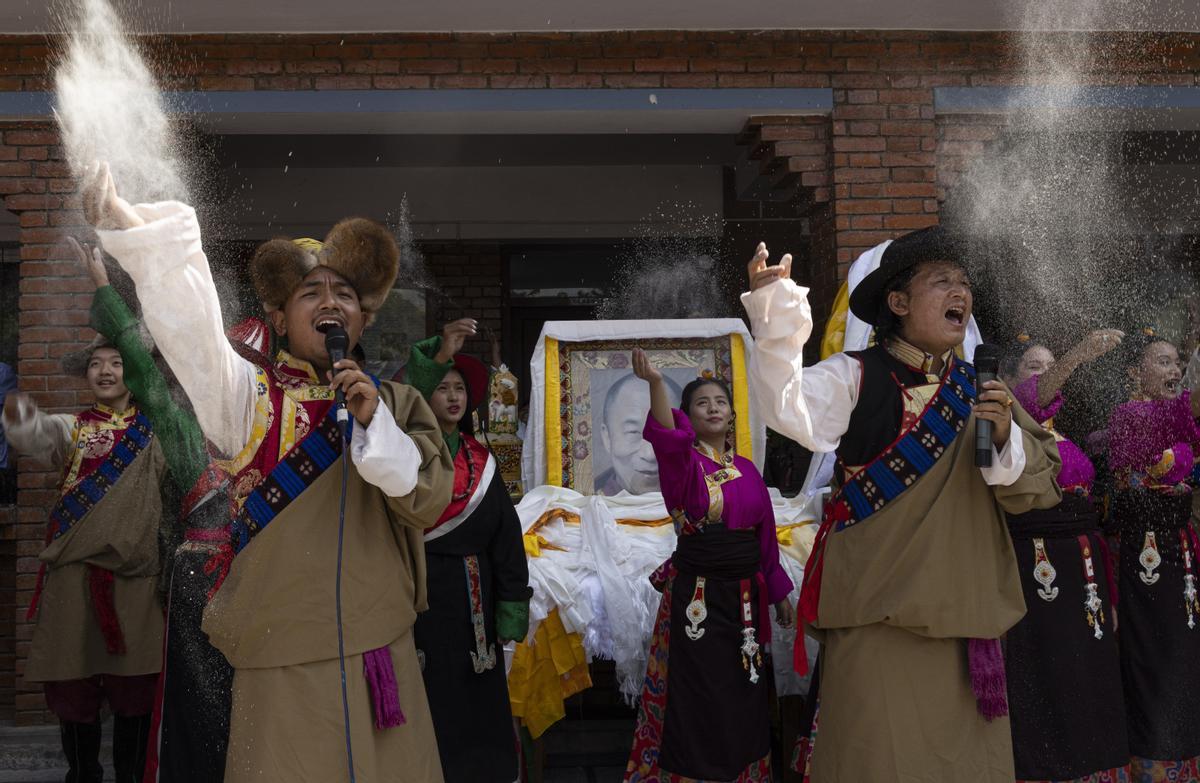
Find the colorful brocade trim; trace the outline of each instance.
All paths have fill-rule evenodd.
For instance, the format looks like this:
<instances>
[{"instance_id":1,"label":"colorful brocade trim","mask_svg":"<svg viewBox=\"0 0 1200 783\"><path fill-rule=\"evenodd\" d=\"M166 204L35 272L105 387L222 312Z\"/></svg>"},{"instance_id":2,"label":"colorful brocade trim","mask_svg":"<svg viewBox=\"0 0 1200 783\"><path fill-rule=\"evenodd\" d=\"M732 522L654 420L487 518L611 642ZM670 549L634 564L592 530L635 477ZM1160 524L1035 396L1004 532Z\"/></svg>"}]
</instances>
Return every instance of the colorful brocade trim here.
<instances>
[{"instance_id":1,"label":"colorful brocade trim","mask_svg":"<svg viewBox=\"0 0 1200 783\"><path fill-rule=\"evenodd\" d=\"M1200 779L1200 756L1182 760L1152 760L1135 756L1131 758L1129 783L1197 783ZM1098 779L1096 783L1107 783L1106 780Z\"/></svg>"},{"instance_id":2,"label":"colorful brocade trim","mask_svg":"<svg viewBox=\"0 0 1200 783\"><path fill-rule=\"evenodd\" d=\"M1054 781L1050 780L1028 780L1020 779L1016 783L1143 783L1131 776L1130 766L1126 765L1121 767L1095 772L1085 776L1069 780ZM1191 781L1196 779L1188 777L1189 778L1162 778L1163 781L1172 780ZM1145 783L1151 783L1148 779Z\"/></svg>"},{"instance_id":3,"label":"colorful brocade trim","mask_svg":"<svg viewBox=\"0 0 1200 783\"><path fill-rule=\"evenodd\" d=\"M829 513L837 532L860 522L882 509L933 467L962 430L970 414L975 394L975 370L970 364L953 362L938 391L912 426L878 456L847 479L835 497L831 499Z\"/></svg>"},{"instance_id":4,"label":"colorful brocade trim","mask_svg":"<svg viewBox=\"0 0 1200 783\"><path fill-rule=\"evenodd\" d=\"M483 604L479 560L478 555L466 555L464 562L470 606L470 612L476 649L470 652L473 669L476 674L481 674L494 668L497 662L497 658L494 645L488 645L486 634L486 621Z\"/></svg>"},{"instance_id":5,"label":"colorful brocade trim","mask_svg":"<svg viewBox=\"0 0 1200 783\"><path fill-rule=\"evenodd\" d=\"M93 508L117 482L124 471L150 442L153 436L151 423L144 413L138 413L115 446L101 465L62 496L51 511L49 536L51 540L59 538L67 532Z\"/></svg>"},{"instance_id":6,"label":"colorful brocade trim","mask_svg":"<svg viewBox=\"0 0 1200 783\"><path fill-rule=\"evenodd\" d=\"M670 639L670 618L671 596L674 583L672 568L670 573L662 574L661 590L662 595L652 635L645 677L638 706L637 720L632 749L624 777L624 783L657 783L664 778L658 764L666 712L668 659Z\"/></svg>"}]
</instances>

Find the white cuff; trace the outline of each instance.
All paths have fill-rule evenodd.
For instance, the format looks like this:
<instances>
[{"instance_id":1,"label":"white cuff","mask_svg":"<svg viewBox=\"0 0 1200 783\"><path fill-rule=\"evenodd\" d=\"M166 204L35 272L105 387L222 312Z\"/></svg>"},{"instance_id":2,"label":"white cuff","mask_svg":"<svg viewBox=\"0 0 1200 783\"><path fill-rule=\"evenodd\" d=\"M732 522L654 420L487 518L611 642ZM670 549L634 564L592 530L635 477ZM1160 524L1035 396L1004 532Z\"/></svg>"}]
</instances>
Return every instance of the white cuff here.
<instances>
[{"instance_id":1,"label":"white cuff","mask_svg":"<svg viewBox=\"0 0 1200 783\"><path fill-rule=\"evenodd\" d=\"M1007 441L999 452L992 445L992 467L980 468L985 482L992 486L1011 486L1023 473L1026 462L1026 457L1023 444L1023 431L1014 420L1010 428L1010 433Z\"/></svg>"},{"instance_id":2,"label":"white cuff","mask_svg":"<svg viewBox=\"0 0 1200 783\"><path fill-rule=\"evenodd\" d=\"M133 207L134 211L146 221L144 225L122 230L96 230L101 244L108 253L116 258L138 285L172 270L168 265L174 263L176 269L187 267L191 256L201 252L201 240L199 227L193 207L181 202L162 202L151 204L138 204ZM171 245L183 245L179 252L164 252L164 248Z\"/></svg>"},{"instance_id":3,"label":"white cuff","mask_svg":"<svg viewBox=\"0 0 1200 783\"><path fill-rule=\"evenodd\" d=\"M740 297L752 325L754 337L758 339L787 338L795 334L803 323L811 324L811 311L807 300L808 288L798 285L790 279L781 279L753 291L745 292Z\"/></svg>"},{"instance_id":4,"label":"white cuff","mask_svg":"<svg viewBox=\"0 0 1200 783\"><path fill-rule=\"evenodd\" d=\"M390 497L404 497L413 491L416 486L421 462L421 453L413 441L400 427L381 398L367 428L355 422L351 443L351 456L360 476L368 482L378 487Z\"/></svg>"}]
</instances>

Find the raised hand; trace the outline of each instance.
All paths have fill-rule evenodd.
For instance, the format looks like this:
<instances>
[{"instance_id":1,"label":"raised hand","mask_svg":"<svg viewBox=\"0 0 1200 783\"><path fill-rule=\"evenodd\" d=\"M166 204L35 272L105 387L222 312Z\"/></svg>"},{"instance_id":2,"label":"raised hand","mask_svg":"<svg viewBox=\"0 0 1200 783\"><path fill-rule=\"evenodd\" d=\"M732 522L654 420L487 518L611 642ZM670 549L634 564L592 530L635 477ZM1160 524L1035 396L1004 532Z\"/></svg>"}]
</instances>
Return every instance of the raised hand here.
<instances>
[{"instance_id":1,"label":"raised hand","mask_svg":"<svg viewBox=\"0 0 1200 783\"><path fill-rule=\"evenodd\" d=\"M635 376L649 383L650 397L650 413L659 425L667 429L674 429L674 420L671 407L671 401L668 397L666 388L661 371L653 365L643 349L636 347L632 350L632 363Z\"/></svg>"},{"instance_id":2,"label":"raised hand","mask_svg":"<svg viewBox=\"0 0 1200 783\"><path fill-rule=\"evenodd\" d=\"M632 352L632 365L635 376L652 384L656 382L662 382L663 378L662 374L652 363L642 348L635 347Z\"/></svg>"},{"instance_id":3,"label":"raised hand","mask_svg":"<svg viewBox=\"0 0 1200 783\"><path fill-rule=\"evenodd\" d=\"M440 349L434 358L437 363L442 364L450 363L454 355L461 351L467 338L474 336L477 331L477 322L470 318L463 318L447 323L444 328Z\"/></svg>"},{"instance_id":4,"label":"raised hand","mask_svg":"<svg viewBox=\"0 0 1200 783\"><path fill-rule=\"evenodd\" d=\"M778 265L768 265L769 254L765 243L760 242L753 257L748 265L748 275L750 290L753 291L770 284L780 279L790 278L791 272L792 258L791 254L785 254Z\"/></svg>"},{"instance_id":5,"label":"raised hand","mask_svg":"<svg viewBox=\"0 0 1200 783\"><path fill-rule=\"evenodd\" d=\"M89 224L99 229L114 230L122 230L144 225L144 221L133 209L129 203L118 195L108 164L104 162L98 162L91 165L83 178L84 182L81 194L82 206L85 218Z\"/></svg>"},{"instance_id":6,"label":"raised hand","mask_svg":"<svg viewBox=\"0 0 1200 783\"><path fill-rule=\"evenodd\" d=\"M17 423L25 421L32 417L37 412L37 406L33 399L28 393L13 391L6 395L3 408L3 421L10 426Z\"/></svg>"},{"instance_id":7,"label":"raised hand","mask_svg":"<svg viewBox=\"0 0 1200 783\"><path fill-rule=\"evenodd\" d=\"M95 286L99 288L109 285L109 278L99 249L79 242L74 237L68 236L67 242L77 262L87 270Z\"/></svg>"},{"instance_id":8,"label":"raised hand","mask_svg":"<svg viewBox=\"0 0 1200 783\"><path fill-rule=\"evenodd\" d=\"M1121 330L1105 328L1092 331L1078 344L1081 362L1087 362L1095 360L1116 348L1120 345L1125 334Z\"/></svg>"}]
</instances>

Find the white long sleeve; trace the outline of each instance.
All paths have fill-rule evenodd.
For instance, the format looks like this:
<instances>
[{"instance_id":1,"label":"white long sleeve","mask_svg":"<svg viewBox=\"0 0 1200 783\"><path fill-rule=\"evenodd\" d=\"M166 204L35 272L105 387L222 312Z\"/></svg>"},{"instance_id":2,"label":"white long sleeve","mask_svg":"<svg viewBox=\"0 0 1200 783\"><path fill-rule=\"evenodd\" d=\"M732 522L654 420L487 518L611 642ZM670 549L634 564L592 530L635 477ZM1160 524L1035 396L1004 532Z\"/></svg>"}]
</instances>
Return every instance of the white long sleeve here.
<instances>
[{"instance_id":1,"label":"white long sleeve","mask_svg":"<svg viewBox=\"0 0 1200 783\"><path fill-rule=\"evenodd\" d=\"M857 403L861 373L860 363L844 353L838 353L811 367L803 367L803 348L812 330L811 312L807 300L808 290L786 278L752 292L743 293L741 299L750 318L755 339L755 356L750 368L750 386L763 419L768 426L815 452L834 452L848 428L850 417ZM987 484L994 486L1008 486L1015 482L1024 470L1026 461L1021 430L1014 421L1007 444L998 453L993 446L993 466L980 469Z\"/></svg>"},{"instance_id":2,"label":"white long sleeve","mask_svg":"<svg viewBox=\"0 0 1200 783\"><path fill-rule=\"evenodd\" d=\"M388 496L398 498L406 496L416 488L421 462L421 452L410 436L403 431L384 402L380 400L368 426L364 428L356 423L351 436L351 457L361 477L379 488Z\"/></svg>"},{"instance_id":3,"label":"white long sleeve","mask_svg":"<svg viewBox=\"0 0 1200 783\"><path fill-rule=\"evenodd\" d=\"M134 210L147 222L142 226L125 230L103 230L96 232L105 250L114 256L135 282L145 324L192 403L203 433L226 458L237 454L251 437L256 395L254 366L235 352L225 337L219 299L201 242L200 230L193 208L178 201L135 205Z\"/></svg>"},{"instance_id":4,"label":"white long sleeve","mask_svg":"<svg viewBox=\"0 0 1200 783\"><path fill-rule=\"evenodd\" d=\"M857 402L861 372L859 362L841 353L810 367L803 367L803 348L812 330L811 310L807 301L807 290L787 278L741 296L741 300L750 318L755 342L754 357L750 367L750 387L766 425L815 452L834 452L848 428L850 416Z\"/></svg>"},{"instance_id":5,"label":"white long sleeve","mask_svg":"<svg viewBox=\"0 0 1200 783\"><path fill-rule=\"evenodd\" d=\"M7 439L17 453L23 456L36 459L56 470L61 470L66 465L73 446L72 435L75 417L69 414L49 414L29 403L27 408L21 410L19 419L4 417L3 424Z\"/></svg>"},{"instance_id":6,"label":"white long sleeve","mask_svg":"<svg viewBox=\"0 0 1200 783\"><path fill-rule=\"evenodd\" d=\"M1010 486L1020 477L1026 464L1026 456L1023 445L1023 431L1014 420L1010 429L1009 437L1003 448L998 452L993 444L992 451L992 466L980 469L986 483L991 486ZM966 433L972 437L974 433Z\"/></svg>"}]
</instances>

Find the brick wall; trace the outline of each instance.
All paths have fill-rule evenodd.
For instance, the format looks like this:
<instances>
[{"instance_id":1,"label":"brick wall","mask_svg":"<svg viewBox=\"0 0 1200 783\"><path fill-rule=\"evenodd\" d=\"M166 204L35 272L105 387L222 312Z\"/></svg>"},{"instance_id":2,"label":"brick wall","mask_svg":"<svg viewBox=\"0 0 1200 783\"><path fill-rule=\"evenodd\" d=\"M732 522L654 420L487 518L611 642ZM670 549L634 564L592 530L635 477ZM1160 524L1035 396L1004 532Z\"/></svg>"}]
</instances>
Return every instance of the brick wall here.
<instances>
[{"instance_id":1,"label":"brick wall","mask_svg":"<svg viewBox=\"0 0 1200 783\"><path fill-rule=\"evenodd\" d=\"M813 121L824 130L825 153L776 145L774 154L802 167L799 185L813 191L808 213L812 245L806 270L820 319L847 267L859 252L879 241L937 221L939 206L956 173L998 130L984 118L934 118L933 89L940 86L985 86L1014 83L1012 43L1006 34L980 33L823 31L707 32L650 32L477 34L209 35L145 38L150 57L164 70L164 87L185 90L307 90L451 88L671 88L812 87L833 89L833 115ZM0 123L0 194L5 208L19 215L22 246L20 385L52 409L71 410L85 405L81 381L59 375L57 360L88 337L84 326L91 287L81 273L55 255L54 241L80 224L68 201L76 185L68 178L54 132L43 124ZM20 724L44 719L40 693L19 681L31 631L22 619L30 599L47 510L55 495L56 476L24 459L16 519L0 517L0 546L9 541L18 564L14 575L0 575L0 609L10 620L0 623L0 717L13 713ZM1097 84L1195 84L1200 62L1200 35L1103 34L1087 80ZM437 324L470 313L498 331L503 325L503 260L497 246L426 246L430 269L449 300L431 301L431 320ZM0 36L0 91L45 90L57 38ZM467 349L486 356L488 346L482 338ZM827 157L827 170L812 167L812 155ZM15 668L5 665L11 649L16 654Z\"/></svg>"},{"instance_id":2,"label":"brick wall","mask_svg":"<svg viewBox=\"0 0 1200 783\"><path fill-rule=\"evenodd\" d=\"M63 376L58 362L64 354L79 347L92 333L85 327L92 286L86 275L64 256L56 244L65 233L82 229L82 215L67 204L77 186L68 173L55 129L43 123L6 124L0 131L0 194L5 208L19 216L21 269L18 362L19 390L31 393L40 406L57 411L73 411L91 402L83 379ZM23 619L33 592L48 506L57 498L57 475L35 460L24 458L19 461L18 506L4 521L3 539L12 541L16 573L0 576L0 588L6 592L0 604L11 622L0 624L0 631L16 632L14 636L0 640L0 658L9 643L16 655L15 665L0 672L0 693L5 693L8 672L16 673L15 690L0 709L14 713L19 723L37 722L45 717L40 689L20 681L33 627Z\"/></svg>"},{"instance_id":3,"label":"brick wall","mask_svg":"<svg viewBox=\"0 0 1200 783\"><path fill-rule=\"evenodd\" d=\"M428 268L440 290L439 294L431 293L427 308L430 315L430 328L439 334L446 322L470 316L481 324L476 337L464 344L464 352L491 361L491 346L488 340L489 332L503 343L502 299L504 286L503 259L499 245L484 244L427 244L422 246Z\"/></svg>"}]
</instances>

